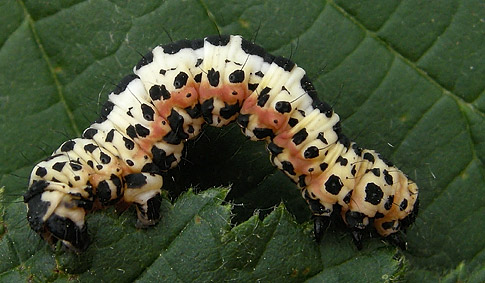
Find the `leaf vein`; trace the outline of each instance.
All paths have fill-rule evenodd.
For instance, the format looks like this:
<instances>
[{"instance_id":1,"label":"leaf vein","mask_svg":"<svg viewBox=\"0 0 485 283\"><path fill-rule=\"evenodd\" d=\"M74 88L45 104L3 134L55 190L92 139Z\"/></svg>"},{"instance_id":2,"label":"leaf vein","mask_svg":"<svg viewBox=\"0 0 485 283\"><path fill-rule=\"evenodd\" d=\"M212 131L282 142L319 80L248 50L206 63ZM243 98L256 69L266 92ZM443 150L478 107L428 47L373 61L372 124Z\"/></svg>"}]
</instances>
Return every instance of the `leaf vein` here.
<instances>
[{"instance_id":1,"label":"leaf vein","mask_svg":"<svg viewBox=\"0 0 485 283\"><path fill-rule=\"evenodd\" d=\"M73 115L72 111L68 105L63 92L62 87L56 74L53 66L51 62L43 45L34 25L34 21L32 18L31 14L26 7L24 2L22 0L18 0L18 2L22 8L27 22L29 26L35 41L44 61L46 63L57 90L58 96L60 101L64 108L72 126L75 133L79 136L81 134Z\"/></svg>"}]
</instances>

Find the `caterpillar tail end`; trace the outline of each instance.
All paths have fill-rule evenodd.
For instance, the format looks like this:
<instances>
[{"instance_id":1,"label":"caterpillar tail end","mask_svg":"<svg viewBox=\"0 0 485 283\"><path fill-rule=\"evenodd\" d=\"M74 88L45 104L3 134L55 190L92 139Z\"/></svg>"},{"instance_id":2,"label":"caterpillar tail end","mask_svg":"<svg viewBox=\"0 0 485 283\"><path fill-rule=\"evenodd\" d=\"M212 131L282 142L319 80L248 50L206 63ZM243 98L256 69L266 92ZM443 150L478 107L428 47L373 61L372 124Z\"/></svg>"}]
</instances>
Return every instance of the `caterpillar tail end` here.
<instances>
[{"instance_id":1,"label":"caterpillar tail end","mask_svg":"<svg viewBox=\"0 0 485 283\"><path fill-rule=\"evenodd\" d=\"M85 200L76 199L72 196L55 191L50 191L46 190L50 183L45 181L38 181L33 183L29 189L24 195L24 201L27 206L27 217L30 227L53 247L59 242L70 251L81 252L86 250L89 245L90 241L87 228L84 221L85 211L81 206L91 203Z\"/></svg>"},{"instance_id":2,"label":"caterpillar tail end","mask_svg":"<svg viewBox=\"0 0 485 283\"><path fill-rule=\"evenodd\" d=\"M68 218L61 217L56 215L52 215L46 222L45 227L46 227L45 231L41 236L51 244L54 245L59 241L61 242L63 246L70 250L77 252L82 252L86 250L90 243L90 239L86 225L78 226L73 221Z\"/></svg>"}]
</instances>

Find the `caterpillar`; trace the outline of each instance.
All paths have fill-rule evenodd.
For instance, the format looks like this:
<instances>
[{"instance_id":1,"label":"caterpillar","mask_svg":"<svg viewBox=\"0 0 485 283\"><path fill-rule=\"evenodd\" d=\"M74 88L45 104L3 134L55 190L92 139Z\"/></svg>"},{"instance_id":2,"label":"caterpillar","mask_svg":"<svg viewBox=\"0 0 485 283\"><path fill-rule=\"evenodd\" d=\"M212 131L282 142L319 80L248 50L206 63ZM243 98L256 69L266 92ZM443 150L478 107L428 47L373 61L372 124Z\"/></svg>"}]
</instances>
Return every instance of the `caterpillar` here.
<instances>
[{"instance_id":1,"label":"caterpillar","mask_svg":"<svg viewBox=\"0 0 485 283\"><path fill-rule=\"evenodd\" d=\"M415 221L418 209L418 186L391 163L372 150L362 149L342 133L339 117L328 104L320 100L314 87L304 70L288 59L267 53L262 47L235 35L217 35L195 40L183 40L156 47L138 62L130 75L124 77L109 95L107 102L102 106L99 118L84 131L81 137L65 141L51 156L36 164L31 174L28 191L24 195L28 221L32 229L53 246L58 242L69 249L83 252L88 246L90 241L84 216L90 211L118 203L135 204L137 214L137 227L141 228L155 225L160 218L161 190L163 183L161 173L176 166L180 161L185 142L197 136L205 124L219 128L236 120L245 136L252 140L261 140L266 142L271 162L297 184L313 215L315 239L319 242L332 216L339 214L350 231L358 248L362 248L362 234L368 227L405 249L405 242L397 232L404 230Z\"/></svg>"}]
</instances>

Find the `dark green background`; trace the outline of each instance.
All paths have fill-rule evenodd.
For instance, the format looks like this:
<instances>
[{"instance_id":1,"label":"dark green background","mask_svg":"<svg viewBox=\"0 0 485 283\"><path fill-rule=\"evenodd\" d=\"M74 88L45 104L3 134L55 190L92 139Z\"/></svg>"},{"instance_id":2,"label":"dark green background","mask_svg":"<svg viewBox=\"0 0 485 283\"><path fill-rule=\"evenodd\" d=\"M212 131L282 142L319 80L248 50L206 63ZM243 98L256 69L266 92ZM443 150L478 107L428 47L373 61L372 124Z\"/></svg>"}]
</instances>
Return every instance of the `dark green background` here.
<instances>
[{"instance_id":1,"label":"dark green background","mask_svg":"<svg viewBox=\"0 0 485 283\"><path fill-rule=\"evenodd\" d=\"M208 0L190 1L22 1L4 0L0 5L0 281L18 280L51 281L81 280L86 281L154 281L158 279L185 281L229 280L294 281L390 281L394 279L413 281L484 281L485 213L485 64L485 4L481 1L255 1L224 1ZM421 204L419 217L408 232L408 250L404 253L376 238L365 240L363 251L357 251L345 230L337 223L330 227L319 245L312 240L310 213L294 185L272 167L262 144L247 142L234 125L221 129L207 129L200 138L189 143L185 161L166 175L166 199L161 223L152 229L136 230L133 209L120 214L112 209L92 214L87 219L93 242L86 253L78 255L52 250L28 228L21 196L27 188L28 176L34 164L54 150L65 140L79 135L97 116L97 111L112 88L151 47L171 40L199 38L218 33L243 35L275 54L289 57L308 72L322 98L332 105L343 120L344 132L365 147L375 149L394 162L419 184ZM224 185L226 189L205 189Z\"/></svg>"}]
</instances>

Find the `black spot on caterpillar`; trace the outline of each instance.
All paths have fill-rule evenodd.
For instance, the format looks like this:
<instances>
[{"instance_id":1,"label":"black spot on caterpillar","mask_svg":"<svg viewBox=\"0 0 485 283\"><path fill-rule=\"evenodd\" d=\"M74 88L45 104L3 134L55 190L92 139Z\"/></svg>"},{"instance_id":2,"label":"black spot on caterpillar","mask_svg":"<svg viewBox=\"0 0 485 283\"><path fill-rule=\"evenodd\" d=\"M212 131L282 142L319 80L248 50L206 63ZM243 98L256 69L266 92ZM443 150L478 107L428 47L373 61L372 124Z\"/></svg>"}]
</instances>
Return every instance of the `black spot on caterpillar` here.
<instances>
[{"instance_id":1,"label":"black spot on caterpillar","mask_svg":"<svg viewBox=\"0 0 485 283\"><path fill-rule=\"evenodd\" d=\"M156 47L134 66L134 73L123 78L102 108L100 117L78 138L67 141L49 157L35 166L31 174L29 188L23 197L28 209L27 217L31 228L51 244L60 241L69 248L80 251L90 245L84 216L94 208L121 202L136 205L139 228L156 224L160 216L160 192L163 182L161 173L177 165L180 161L184 143L198 135L205 124L220 127L237 120L244 135L253 140L266 140L271 162L298 185L314 216L316 241L321 240L324 225L330 221L330 216L338 211L353 235L355 244L360 248L363 230L369 227L405 248L405 243L396 233L410 225L416 217L418 205L418 188L407 176L374 151L360 148L342 133L338 116L327 103L319 100L315 89L303 70L288 59L271 55L262 48L238 36L213 36L193 41L184 40Z\"/></svg>"}]
</instances>

